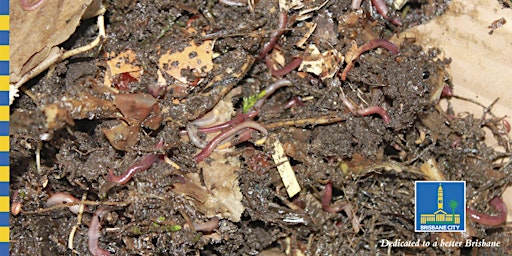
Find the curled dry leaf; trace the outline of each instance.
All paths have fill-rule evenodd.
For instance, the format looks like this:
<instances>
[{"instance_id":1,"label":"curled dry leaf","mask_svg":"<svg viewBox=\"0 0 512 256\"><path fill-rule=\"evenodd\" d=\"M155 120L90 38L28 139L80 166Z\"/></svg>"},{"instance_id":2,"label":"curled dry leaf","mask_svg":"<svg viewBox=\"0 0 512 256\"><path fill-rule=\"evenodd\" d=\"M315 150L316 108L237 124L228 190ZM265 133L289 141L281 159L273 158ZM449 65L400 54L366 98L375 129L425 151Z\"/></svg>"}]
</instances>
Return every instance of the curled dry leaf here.
<instances>
[{"instance_id":1,"label":"curled dry leaf","mask_svg":"<svg viewBox=\"0 0 512 256\"><path fill-rule=\"evenodd\" d=\"M225 154L219 152L215 152L210 155L210 163L201 162L198 167L203 169L203 175L205 186L202 186L198 173L191 173L187 174L187 181L185 184L177 183L172 191L195 199L196 207L209 218L216 216L229 219L235 222L240 222L242 213L245 209L241 202L242 196L239 186L238 175L235 173L240 169L238 160L232 157L227 160Z\"/></svg>"},{"instance_id":2,"label":"curled dry leaf","mask_svg":"<svg viewBox=\"0 0 512 256\"><path fill-rule=\"evenodd\" d=\"M26 11L21 8L19 1L11 1L10 8L10 32L10 82L14 83L20 80L22 76L34 68L49 57L52 49L66 40L73 34L79 24L82 17L93 0L55 0L49 1L34 10Z\"/></svg>"},{"instance_id":3,"label":"curled dry leaf","mask_svg":"<svg viewBox=\"0 0 512 256\"><path fill-rule=\"evenodd\" d=\"M136 55L134 51L129 49L115 57L107 61L107 65L108 69L105 75L104 86L112 86L113 82L115 85L117 81L121 83L126 80L125 78L129 75L129 82L134 81L140 81L140 78L143 73L143 69L139 66L135 64L137 60Z\"/></svg>"},{"instance_id":4,"label":"curled dry leaf","mask_svg":"<svg viewBox=\"0 0 512 256\"><path fill-rule=\"evenodd\" d=\"M182 75L182 70L191 70L196 78L201 77L205 77L208 72L212 70L213 66L212 55L212 40L205 40L202 44L198 45L192 42L180 52L173 52L169 50L159 58L159 65L160 68L180 82L187 84L190 82L187 77Z\"/></svg>"},{"instance_id":5,"label":"curled dry leaf","mask_svg":"<svg viewBox=\"0 0 512 256\"><path fill-rule=\"evenodd\" d=\"M322 79L331 78L336 75L338 71L343 63L344 58L342 54L337 51L336 49L332 49L321 53L316 46L312 44L307 47L306 51L306 55L303 59L298 71L303 71L317 75Z\"/></svg>"}]
</instances>

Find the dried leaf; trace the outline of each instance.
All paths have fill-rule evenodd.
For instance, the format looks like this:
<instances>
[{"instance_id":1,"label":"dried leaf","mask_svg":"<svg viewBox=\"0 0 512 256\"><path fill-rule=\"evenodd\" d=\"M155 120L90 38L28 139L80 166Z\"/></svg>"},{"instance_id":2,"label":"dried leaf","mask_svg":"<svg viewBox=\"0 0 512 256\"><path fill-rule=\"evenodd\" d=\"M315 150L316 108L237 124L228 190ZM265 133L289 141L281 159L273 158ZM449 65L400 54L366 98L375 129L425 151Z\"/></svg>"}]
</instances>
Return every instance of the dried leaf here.
<instances>
[{"instance_id":1,"label":"dried leaf","mask_svg":"<svg viewBox=\"0 0 512 256\"><path fill-rule=\"evenodd\" d=\"M141 93L135 93L133 94L120 94L115 96L114 103L116 107L120 110L123 115L128 118L133 118L140 122L144 121L148 116L151 112L153 108L153 105L157 103L156 99L149 94Z\"/></svg>"},{"instance_id":2,"label":"dried leaf","mask_svg":"<svg viewBox=\"0 0 512 256\"><path fill-rule=\"evenodd\" d=\"M21 8L19 1L11 1L10 6L10 32L10 82L14 83L20 80L23 75L38 65L47 58L52 48L62 43L66 40L73 34L80 22L81 18L92 0L55 0L48 1L43 5L35 10L30 11L26 11Z\"/></svg>"},{"instance_id":3,"label":"dried leaf","mask_svg":"<svg viewBox=\"0 0 512 256\"><path fill-rule=\"evenodd\" d=\"M188 83L187 77L182 75L182 70L189 70L193 71L195 77L204 77L213 68L212 53L212 40L207 40L202 43L203 44L197 45L192 41L182 52L173 52L169 50L159 58L159 67L174 78L183 83Z\"/></svg>"},{"instance_id":4,"label":"dried leaf","mask_svg":"<svg viewBox=\"0 0 512 256\"><path fill-rule=\"evenodd\" d=\"M306 55L303 60L298 70L301 71L305 71L320 76L321 79L332 78L338 71L343 63L344 58L337 50L333 49L320 53L318 49L315 45L309 45L306 50Z\"/></svg>"},{"instance_id":5,"label":"dried leaf","mask_svg":"<svg viewBox=\"0 0 512 256\"><path fill-rule=\"evenodd\" d=\"M119 125L109 129L101 129L113 147L118 150L125 150L133 146L138 142L139 136L139 125L134 125L130 126L123 123Z\"/></svg>"},{"instance_id":6,"label":"dried leaf","mask_svg":"<svg viewBox=\"0 0 512 256\"><path fill-rule=\"evenodd\" d=\"M111 86L113 81L114 81L124 74L127 74L132 77L137 81L140 81L140 78L143 73L143 69L139 66L134 64L137 60L136 59L136 55L134 51L129 49L121 53L115 57L107 61L108 72L106 72L106 76L104 82L105 86Z\"/></svg>"},{"instance_id":7,"label":"dried leaf","mask_svg":"<svg viewBox=\"0 0 512 256\"><path fill-rule=\"evenodd\" d=\"M196 199L196 207L204 214L208 217L212 217L216 216L229 219L235 222L239 222L242 214L245 209L241 202L242 196L239 186L238 175L235 173L240 169L238 160L235 158L230 158L227 161L224 153L214 152L210 157L211 163L201 162L198 167L203 169L203 176L206 187L202 187L198 173L192 173L186 175L191 183L183 184L175 184L173 191L190 197Z\"/></svg>"}]
</instances>

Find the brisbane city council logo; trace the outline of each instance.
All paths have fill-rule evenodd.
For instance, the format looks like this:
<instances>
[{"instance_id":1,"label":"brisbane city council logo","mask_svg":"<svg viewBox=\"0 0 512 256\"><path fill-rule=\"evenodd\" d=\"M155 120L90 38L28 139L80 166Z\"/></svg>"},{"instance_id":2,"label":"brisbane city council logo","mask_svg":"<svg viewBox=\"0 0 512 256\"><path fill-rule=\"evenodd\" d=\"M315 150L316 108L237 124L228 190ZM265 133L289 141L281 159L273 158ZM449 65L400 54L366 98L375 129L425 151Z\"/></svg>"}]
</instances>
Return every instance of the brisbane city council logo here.
<instances>
[{"instance_id":1,"label":"brisbane city council logo","mask_svg":"<svg viewBox=\"0 0 512 256\"><path fill-rule=\"evenodd\" d=\"M415 232L465 232L466 215L465 211L466 207L466 200L465 181L415 181Z\"/></svg>"}]
</instances>

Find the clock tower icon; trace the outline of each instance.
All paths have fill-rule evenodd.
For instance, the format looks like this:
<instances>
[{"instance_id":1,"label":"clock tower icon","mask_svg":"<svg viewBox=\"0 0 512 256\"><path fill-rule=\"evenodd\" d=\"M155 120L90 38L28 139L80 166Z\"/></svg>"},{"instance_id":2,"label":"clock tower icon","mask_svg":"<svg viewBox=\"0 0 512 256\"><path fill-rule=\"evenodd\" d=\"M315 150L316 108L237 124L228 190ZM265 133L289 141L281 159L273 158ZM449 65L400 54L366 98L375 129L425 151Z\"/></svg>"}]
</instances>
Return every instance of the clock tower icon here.
<instances>
[{"instance_id":1,"label":"clock tower icon","mask_svg":"<svg viewBox=\"0 0 512 256\"><path fill-rule=\"evenodd\" d=\"M443 190L442 185L440 182L438 189L438 209L443 209Z\"/></svg>"}]
</instances>

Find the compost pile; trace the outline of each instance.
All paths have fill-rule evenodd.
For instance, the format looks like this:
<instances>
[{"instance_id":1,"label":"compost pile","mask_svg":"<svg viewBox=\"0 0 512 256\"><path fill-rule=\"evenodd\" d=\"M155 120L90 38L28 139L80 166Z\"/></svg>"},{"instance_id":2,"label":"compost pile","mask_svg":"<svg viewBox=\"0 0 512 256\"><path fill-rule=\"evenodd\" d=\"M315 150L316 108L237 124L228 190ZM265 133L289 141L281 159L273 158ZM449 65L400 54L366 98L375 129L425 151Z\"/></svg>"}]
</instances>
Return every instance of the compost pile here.
<instances>
[{"instance_id":1,"label":"compost pile","mask_svg":"<svg viewBox=\"0 0 512 256\"><path fill-rule=\"evenodd\" d=\"M512 244L509 228L499 225L495 227L479 224L468 218L466 233L414 233L414 180L466 180L467 206L476 211L499 216L507 215L488 205L511 183L509 124L503 118L492 115L492 106L482 106L482 116L454 112L438 103L457 96L446 71L449 61L440 57L439 49L423 49L410 37L397 46L387 40L392 36L441 14L447 5L444 0L410 1L404 6L377 12L369 0L359 4L344 0L318 1L151 1L106 1L105 37L98 46L56 63L21 87L20 95L11 107L11 196L16 216L11 216L11 255L65 255L109 252L113 255L265 255L429 254L476 252L506 255ZM381 240L463 241L473 239L499 241L502 246L485 248L433 247L388 248L379 246ZM74 49L93 41L98 33L96 18L82 20L75 33L58 47L64 50ZM496 145L485 144L485 130L495 136ZM62 201L83 206L79 209L61 205ZM70 194L79 199L52 199Z\"/></svg>"}]
</instances>

